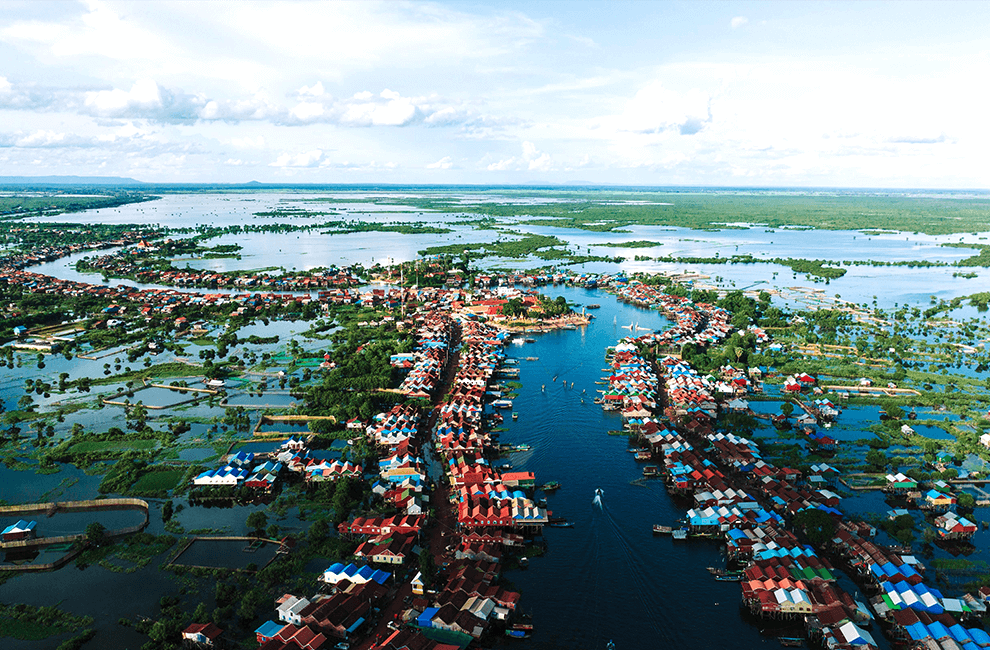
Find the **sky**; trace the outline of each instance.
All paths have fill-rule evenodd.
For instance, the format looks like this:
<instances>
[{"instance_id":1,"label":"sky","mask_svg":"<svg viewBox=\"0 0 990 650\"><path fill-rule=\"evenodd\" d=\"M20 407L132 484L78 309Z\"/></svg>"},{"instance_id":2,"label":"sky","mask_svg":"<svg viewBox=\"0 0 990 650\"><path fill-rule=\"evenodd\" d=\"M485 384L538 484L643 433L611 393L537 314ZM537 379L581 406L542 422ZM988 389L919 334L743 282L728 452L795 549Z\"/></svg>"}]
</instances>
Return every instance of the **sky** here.
<instances>
[{"instance_id":1,"label":"sky","mask_svg":"<svg viewBox=\"0 0 990 650\"><path fill-rule=\"evenodd\" d=\"M582 2L276 2L20 2L0 0L0 176L72 175L129 177L148 182L238 183L247 181L311 183L541 184L568 183L772 187L990 188L990 2Z\"/></svg>"}]
</instances>

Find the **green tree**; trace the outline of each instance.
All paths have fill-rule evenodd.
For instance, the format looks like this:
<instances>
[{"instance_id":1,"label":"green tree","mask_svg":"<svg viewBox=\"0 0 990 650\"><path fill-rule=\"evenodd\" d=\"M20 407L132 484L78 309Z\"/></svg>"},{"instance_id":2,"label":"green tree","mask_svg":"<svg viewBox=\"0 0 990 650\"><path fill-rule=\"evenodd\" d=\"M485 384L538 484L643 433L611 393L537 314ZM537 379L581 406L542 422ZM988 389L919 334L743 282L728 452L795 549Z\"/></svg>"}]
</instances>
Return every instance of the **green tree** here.
<instances>
[{"instance_id":1,"label":"green tree","mask_svg":"<svg viewBox=\"0 0 990 650\"><path fill-rule=\"evenodd\" d=\"M814 508L809 508L798 513L793 519L793 524L796 529L802 531L812 545L819 547L834 538L835 522L830 516L821 510Z\"/></svg>"},{"instance_id":2,"label":"green tree","mask_svg":"<svg viewBox=\"0 0 990 650\"><path fill-rule=\"evenodd\" d=\"M871 449L866 452L865 459L867 463L879 470L881 470L887 466L887 457L885 453L878 449Z\"/></svg>"},{"instance_id":3,"label":"green tree","mask_svg":"<svg viewBox=\"0 0 990 650\"><path fill-rule=\"evenodd\" d=\"M266 514L262 511L258 510L249 514L246 520L246 526L254 530L255 534L260 537L263 534L264 530L268 524L268 519Z\"/></svg>"},{"instance_id":4,"label":"green tree","mask_svg":"<svg viewBox=\"0 0 990 650\"><path fill-rule=\"evenodd\" d=\"M107 540L105 527L100 522L92 522L85 528L85 538L87 542L95 546L100 546Z\"/></svg>"},{"instance_id":5,"label":"green tree","mask_svg":"<svg viewBox=\"0 0 990 650\"><path fill-rule=\"evenodd\" d=\"M210 611L205 602L200 601L193 613L193 621L197 623L206 623L210 621Z\"/></svg>"},{"instance_id":6,"label":"green tree","mask_svg":"<svg viewBox=\"0 0 990 650\"><path fill-rule=\"evenodd\" d=\"M431 585L436 573L436 565L432 554L428 548L422 550L419 557L419 564L421 577L425 585L427 586Z\"/></svg>"},{"instance_id":7,"label":"green tree","mask_svg":"<svg viewBox=\"0 0 990 650\"><path fill-rule=\"evenodd\" d=\"M313 522L310 527L308 533L308 538L310 543L316 545L325 541L329 536L330 532L330 528L327 520L321 518Z\"/></svg>"}]
</instances>

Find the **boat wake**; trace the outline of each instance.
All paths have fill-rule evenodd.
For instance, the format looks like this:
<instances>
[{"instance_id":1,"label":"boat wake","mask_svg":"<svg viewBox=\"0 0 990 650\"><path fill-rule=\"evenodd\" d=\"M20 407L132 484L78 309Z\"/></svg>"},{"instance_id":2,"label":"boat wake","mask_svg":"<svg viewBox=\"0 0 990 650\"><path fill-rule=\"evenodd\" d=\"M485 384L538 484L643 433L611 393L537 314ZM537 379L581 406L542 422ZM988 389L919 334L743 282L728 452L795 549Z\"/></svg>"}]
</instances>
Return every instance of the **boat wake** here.
<instances>
[{"instance_id":1,"label":"boat wake","mask_svg":"<svg viewBox=\"0 0 990 650\"><path fill-rule=\"evenodd\" d=\"M654 588L649 583L642 570L646 562L612 514L601 501L602 491L599 487L596 491L595 501L599 506L609 527L614 535L618 549L625 560L627 569L637 587L633 591L638 594L641 604L646 611L648 620L658 639L673 640L668 631L675 629L675 623L654 596Z\"/></svg>"}]
</instances>

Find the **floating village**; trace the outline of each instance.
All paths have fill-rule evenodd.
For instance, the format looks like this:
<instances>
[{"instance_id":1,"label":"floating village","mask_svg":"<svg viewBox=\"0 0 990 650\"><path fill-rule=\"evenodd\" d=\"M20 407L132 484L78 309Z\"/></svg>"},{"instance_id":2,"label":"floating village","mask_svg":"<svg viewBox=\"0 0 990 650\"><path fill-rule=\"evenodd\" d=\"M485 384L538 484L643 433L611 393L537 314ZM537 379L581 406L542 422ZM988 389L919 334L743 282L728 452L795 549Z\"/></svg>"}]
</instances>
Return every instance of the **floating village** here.
<instances>
[{"instance_id":1,"label":"floating village","mask_svg":"<svg viewBox=\"0 0 990 650\"><path fill-rule=\"evenodd\" d=\"M990 573L978 542L989 520L990 399L980 371L948 374L965 355L983 365L986 323L953 319L951 303L887 310L829 297L823 290L735 289L697 272L578 272L563 266L529 271L478 267L466 255L426 255L405 263L333 266L300 271L227 271L178 267L170 260L237 253L156 227L16 226L0 253L3 469L0 514L0 631L6 647L258 648L262 650L426 650L474 647L622 647L620 628L574 643L549 631L570 624L540 616L539 586L552 592L561 577L543 568L565 544L612 519L613 479L665 506L635 513L636 544L615 533L628 558L657 555L658 573L635 587L643 592L688 588L663 581L663 555L692 547L705 559L688 592L713 603L760 641L786 646L971 650L990 647L986 625ZM567 426L594 417L611 424L602 435L580 441L590 450L579 481L566 481L551 460L533 470L540 453L565 457L575 440L526 438L527 427ZM83 594L90 578L123 596L103 595L102 618L77 610L71 596L43 594L67 574L73 580L63 593ZM607 332L613 343L588 350L588 359L554 371L593 330ZM69 258L72 278L37 269ZM580 515L565 497L576 493L586 506ZM555 352L537 353L543 341L559 341ZM576 568L599 560L574 556ZM595 455L619 444L619 456Z\"/></svg>"}]
</instances>

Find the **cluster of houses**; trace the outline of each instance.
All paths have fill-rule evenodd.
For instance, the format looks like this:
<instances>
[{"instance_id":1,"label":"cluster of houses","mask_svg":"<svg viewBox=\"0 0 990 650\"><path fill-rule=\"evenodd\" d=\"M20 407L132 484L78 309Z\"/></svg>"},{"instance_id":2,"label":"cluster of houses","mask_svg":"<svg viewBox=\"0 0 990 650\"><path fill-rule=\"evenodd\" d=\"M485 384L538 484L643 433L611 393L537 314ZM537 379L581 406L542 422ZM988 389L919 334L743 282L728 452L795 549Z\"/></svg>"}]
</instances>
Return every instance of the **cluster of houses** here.
<instances>
[{"instance_id":1,"label":"cluster of houses","mask_svg":"<svg viewBox=\"0 0 990 650\"><path fill-rule=\"evenodd\" d=\"M275 601L276 621L268 621L254 631L261 649L268 650L319 650L354 638L362 633L374 615L374 610L385 602L391 591L391 574L377 570L355 571L350 574L343 572L333 572L335 565L328 570L332 582L328 582L330 594L320 593L309 598L286 593Z\"/></svg>"},{"instance_id":2,"label":"cluster of houses","mask_svg":"<svg viewBox=\"0 0 990 650\"><path fill-rule=\"evenodd\" d=\"M982 618L986 613L989 590L956 598L945 597L939 590L925 584L925 567L912 555L899 553L874 543L875 529L862 522L841 521L837 523L836 534L830 545L852 570L856 580L878 594L869 601L876 614L889 625L889 634L893 641L916 647L935 648L980 648L990 646L990 638L981 628L965 628L961 623L973 618Z\"/></svg>"},{"instance_id":3,"label":"cluster of houses","mask_svg":"<svg viewBox=\"0 0 990 650\"><path fill-rule=\"evenodd\" d=\"M428 593L421 573L411 579L413 598L403 618L412 626L394 630L386 639L376 639L373 648L444 648L422 635L414 628L429 628L458 633L465 639L479 638L494 621L506 621L514 611L520 595L499 586L501 547L522 545L524 531L547 522L547 512L533 503L522 489L534 485L532 473L496 473L489 462L493 451L482 423L486 388L503 357L502 349L506 336L493 326L469 319L437 329L437 319L422 320L419 341L437 340L438 332L449 342L456 326L461 329L462 348L450 394L438 409L434 441L451 485L450 496L458 522L450 542L455 555L441 583ZM424 506L428 503L426 463L421 448L421 414L411 406L398 406L375 417L365 430L367 437L384 449L379 465L379 479L371 489L398 507L400 514L389 517L359 517L339 525L338 533L360 539L353 564L335 563L321 577L331 594L304 598L288 595L277 603L278 621L270 621L256 631L264 649L282 650L301 632L313 648L321 641L350 641L365 633L375 614L395 592L389 567L401 567L420 552L420 536L427 521ZM442 376L447 364L446 357L436 371Z\"/></svg>"},{"instance_id":4,"label":"cluster of houses","mask_svg":"<svg viewBox=\"0 0 990 650\"><path fill-rule=\"evenodd\" d=\"M58 245L38 246L27 252L10 253L0 257L0 271L9 270L18 270L78 253L134 244L142 241L146 238L158 237L158 233L154 231L126 231L114 240L95 241L87 243L77 243ZM48 230L46 234L54 239L64 234L68 235L71 231ZM8 231L8 235L13 236L30 228L13 228ZM80 234L80 230L72 230L71 235L76 236Z\"/></svg>"},{"instance_id":5,"label":"cluster of houses","mask_svg":"<svg viewBox=\"0 0 990 650\"><path fill-rule=\"evenodd\" d=\"M492 325L466 319L462 324L462 340L464 345L448 397L449 401L440 409L436 434L448 440L447 446L440 446L457 511L458 522L462 529L492 526L538 530L548 521L547 511L537 505L521 491L498 490L499 483L512 487L532 487L536 479L530 472L500 474L491 466L490 459L495 451L483 433L483 409L486 389L504 355L502 351L506 338L503 332ZM451 444L454 436L466 444Z\"/></svg>"},{"instance_id":6,"label":"cluster of houses","mask_svg":"<svg viewBox=\"0 0 990 650\"><path fill-rule=\"evenodd\" d=\"M727 558L745 565L741 585L743 600L754 614L768 618L813 618L820 622L823 615L828 623L817 626L817 633L835 643L854 643L858 639L866 645L875 645L867 632L854 623L861 615L850 597L837 585L833 567L812 548L802 545L784 523L786 519L806 509L819 509L834 517L840 517L837 495L826 490L812 490L800 483L801 473L787 468L777 468L762 459L758 446L747 438L713 432L711 415L702 410L684 414L677 431L666 431L658 443L658 453L663 459L663 476L670 490L693 496L696 507L688 511L686 532L696 535L719 536L725 539ZM684 361L666 360L660 364L666 380L673 377L666 369L681 366Z\"/></svg>"},{"instance_id":7,"label":"cluster of houses","mask_svg":"<svg viewBox=\"0 0 990 650\"><path fill-rule=\"evenodd\" d=\"M279 473L284 466L279 462L266 459L262 462L256 463L254 453L241 451L230 456L226 464L215 470L208 470L192 478L192 484L197 487L223 486L234 487L242 485L267 491L271 491L277 482Z\"/></svg>"},{"instance_id":8,"label":"cluster of houses","mask_svg":"<svg viewBox=\"0 0 990 650\"><path fill-rule=\"evenodd\" d=\"M445 313L432 312L422 317L416 331L416 350L410 355L396 355L391 358L392 367L408 368L408 372L399 386L399 391L411 397L430 398L441 383L443 373L447 366L454 321Z\"/></svg>"},{"instance_id":9,"label":"cluster of houses","mask_svg":"<svg viewBox=\"0 0 990 650\"><path fill-rule=\"evenodd\" d=\"M668 356L659 361L659 367L664 379L664 388L667 399L667 407L665 414L671 420L686 418L699 422L705 420L714 419L717 415L717 405L713 392L713 384L707 377L703 377L687 363L677 358Z\"/></svg>"},{"instance_id":10,"label":"cluster of houses","mask_svg":"<svg viewBox=\"0 0 990 650\"><path fill-rule=\"evenodd\" d=\"M757 392L762 391L762 384L759 380L760 372L758 368L751 369L748 377L746 370L735 368L730 364L726 364L719 369L717 377L708 378L714 382L714 389L721 396L738 398L740 399L748 394L750 390ZM747 403L744 410L749 409Z\"/></svg>"},{"instance_id":11,"label":"cluster of houses","mask_svg":"<svg viewBox=\"0 0 990 650\"><path fill-rule=\"evenodd\" d=\"M28 292L65 296L86 296L100 299L108 303L127 303L135 305L142 316L149 317L155 313L170 314L177 309L191 305L210 306L233 304L238 306L242 313L275 305L284 307L301 306L313 301L309 294L287 294L265 293L243 294L211 294L189 293L168 288L140 289L123 285L113 286L92 284L61 279L28 271L0 268L0 282L21 287Z\"/></svg>"},{"instance_id":12,"label":"cluster of houses","mask_svg":"<svg viewBox=\"0 0 990 650\"><path fill-rule=\"evenodd\" d=\"M390 411L378 414L366 428L367 437L378 445L393 448L409 440L417 434L421 416L419 410L411 406L396 405Z\"/></svg>"},{"instance_id":13,"label":"cluster of houses","mask_svg":"<svg viewBox=\"0 0 990 650\"><path fill-rule=\"evenodd\" d=\"M450 500L455 509L458 527L449 543L455 550L455 559L447 575L446 583L429 599L418 599L409 614L419 628L432 628L457 632L468 638L479 638L493 621L506 621L515 609L520 595L497 585L500 569L501 547L522 544L522 531L541 528L547 521L547 512L533 503L522 490L509 488L531 487L536 479L531 473L523 472L500 474L491 467L490 459L494 452L484 431L483 414L486 389L504 355L502 351L506 336L492 325L465 318L460 324L463 348L446 402L438 410L435 439L450 485ZM398 648L399 639L406 644L409 632L401 630L380 646Z\"/></svg>"},{"instance_id":14,"label":"cluster of houses","mask_svg":"<svg viewBox=\"0 0 990 650\"><path fill-rule=\"evenodd\" d=\"M958 621L987 612L983 596L944 597L938 590L924 584L924 568L913 556L899 554L872 541L876 531L866 523L847 520L840 510L840 496L828 489L838 472L826 463L815 464L806 478L797 470L776 467L762 459L757 444L740 436L712 432L712 417L703 410L687 411L683 394L672 395L684 387L668 369L686 366L684 361L664 359L660 365L671 407L681 406L675 429L665 428L651 439L652 453L663 458L662 474L670 492L693 497L695 507L688 511L684 533L724 537L728 559L744 564L741 586L744 601L754 614L765 617L804 620L809 637L829 647L876 647L876 642L862 626L871 616L863 603L857 602L837 584L835 569L813 548L801 544L783 523L809 509L819 510L836 522L836 536L825 545L851 566L859 583L880 594L871 601L874 609L895 626L895 635L904 642L942 648L990 647L990 638L979 628L964 628ZM933 522L942 540L966 539L975 532L975 524L949 510L955 498L934 488L918 498L940 515ZM900 473L888 476L888 492L905 495L918 490L918 483Z\"/></svg>"},{"instance_id":15,"label":"cluster of houses","mask_svg":"<svg viewBox=\"0 0 990 650\"><path fill-rule=\"evenodd\" d=\"M139 248L130 248L89 260L90 267L116 277L133 277L142 282L184 287L229 288L268 288L279 291L308 291L316 289L346 287L360 284L360 280L348 269L330 268L315 274L287 275L251 274L227 274L205 270L185 269L159 269L148 266L143 260L134 258L144 252Z\"/></svg>"},{"instance_id":16,"label":"cluster of houses","mask_svg":"<svg viewBox=\"0 0 990 650\"><path fill-rule=\"evenodd\" d=\"M626 419L640 419L649 417L657 406L659 393L659 380L650 363L641 357L636 346L625 340L615 346L615 350L610 363L611 373L606 379L608 387L601 399L604 410L619 410Z\"/></svg>"},{"instance_id":17,"label":"cluster of houses","mask_svg":"<svg viewBox=\"0 0 990 650\"><path fill-rule=\"evenodd\" d=\"M645 337L650 343L673 349L688 343L706 346L716 343L727 337L734 329L730 322L730 315L727 310L705 303L695 303L686 298L672 295L665 292L661 286L647 285L636 282L630 282L617 289L617 296L621 299L640 306L659 310L675 321L675 325L661 333Z\"/></svg>"},{"instance_id":18,"label":"cluster of houses","mask_svg":"<svg viewBox=\"0 0 990 650\"><path fill-rule=\"evenodd\" d=\"M315 452L309 449L304 439L292 437L271 453L262 454L240 451L228 457L226 463L217 469L203 472L192 479L192 484L197 487L224 486L233 487L244 486L269 493L277 486L284 470L300 475L308 482L334 481L344 477L362 478L364 469L359 465L327 456L336 452Z\"/></svg>"},{"instance_id":19,"label":"cluster of houses","mask_svg":"<svg viewBox=\"0 0 990 650\"><path fill-rule=\"evenodd\" d=\"M389 412L378 414L368 429L368 437L383 449L383 456L378 462L379 481L372 486L372 491L407 515L422 515L430 497L425 492L428 479L426 465L418 438L421 417L418 409L412 406L395 405Z\"/></svg>"},{"instance_id":20,"label":"cluster of houses","mask_svg":"<svg viewBox=\"0 0 990 650\"><path fill-rule=\"evenodd\" d=\"M800 374L789 376L785 379L782 390L786 394L798 394L812 387L816 384L816 378L806 373L800 373Z\"/></svg>"}]
</instances>

